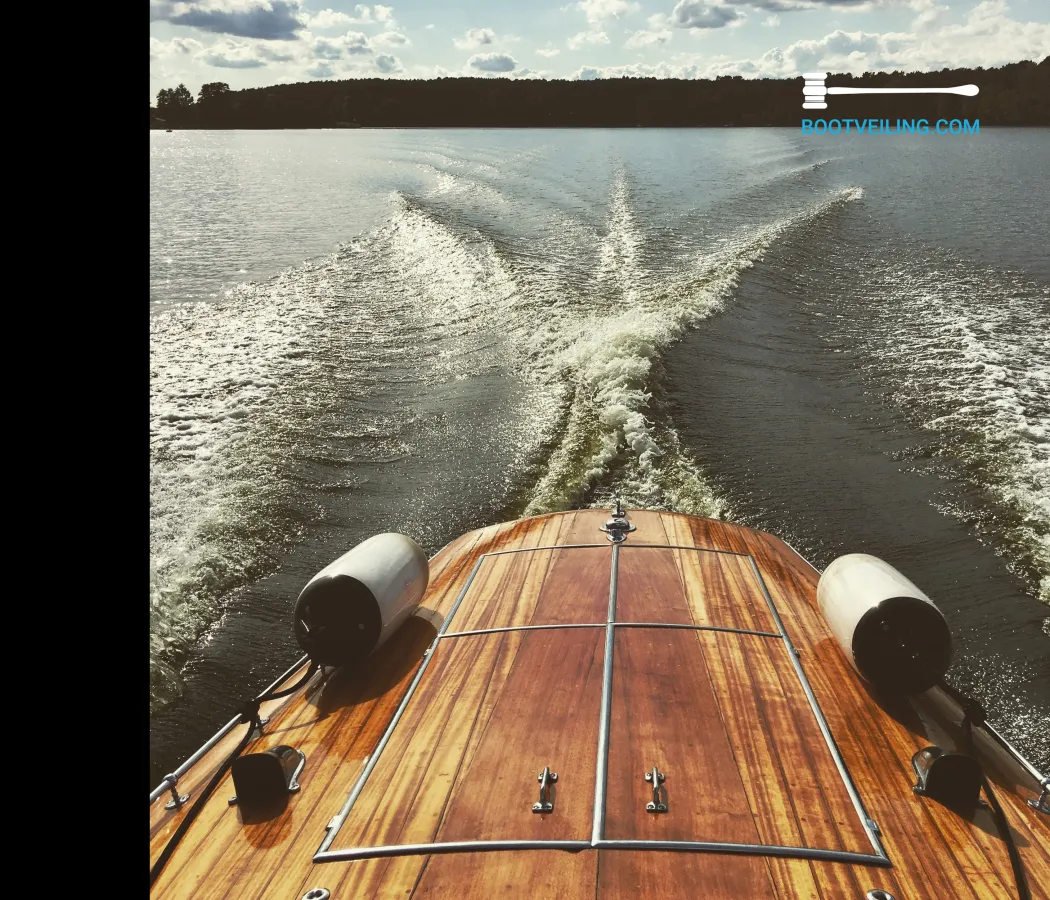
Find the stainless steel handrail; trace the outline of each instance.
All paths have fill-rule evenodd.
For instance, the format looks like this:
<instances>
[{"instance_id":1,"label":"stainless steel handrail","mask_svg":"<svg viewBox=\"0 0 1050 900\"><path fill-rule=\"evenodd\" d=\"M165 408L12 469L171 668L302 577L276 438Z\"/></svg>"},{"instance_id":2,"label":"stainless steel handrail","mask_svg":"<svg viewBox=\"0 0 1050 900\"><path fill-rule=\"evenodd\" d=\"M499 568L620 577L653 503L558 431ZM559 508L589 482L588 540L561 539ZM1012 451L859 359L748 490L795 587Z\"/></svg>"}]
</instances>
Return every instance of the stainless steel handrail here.
<instances>
[{"instance_id":1,"label":"stainless steel handrail","mask_svg":"<svg viewBox=\"0 0 1050 900\"><path fill-rule=\"evenodd\" d=\"M603 674L598 741L596 757L596 774L591 843L601 839L604 831L605 800L608 772L608 753L611 724L611 712L616 605L617 601L619 555L622 543L612 543L609 595L603 665Z\"/></svg>"},{"instance_id":2,"label":"stainless steel handrail","mask_svg":"<svg viewBox=\"0 0 1050 900\"><path fill-rule=\"evenodd\" d=\"M238 714L217 731L212 737L186 760L172 773L177 780L183 775L237 725L242 722L242 715ZM293 674L303 667L308 661L309 657L304 655L258 695L257 699L266 695L289 678ZM167 777L150 793L150 805L170 790L174 783Z\"/></svg>"}]
</instances>

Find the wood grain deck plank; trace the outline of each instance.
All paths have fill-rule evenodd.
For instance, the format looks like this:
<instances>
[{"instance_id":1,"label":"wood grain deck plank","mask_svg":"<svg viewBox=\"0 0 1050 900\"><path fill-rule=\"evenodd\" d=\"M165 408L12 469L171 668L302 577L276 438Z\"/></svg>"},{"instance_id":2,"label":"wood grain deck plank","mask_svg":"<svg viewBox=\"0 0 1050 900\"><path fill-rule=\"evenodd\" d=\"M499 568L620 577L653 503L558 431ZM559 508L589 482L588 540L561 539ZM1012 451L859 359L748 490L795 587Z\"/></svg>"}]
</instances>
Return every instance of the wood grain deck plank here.
<instances>
[{"instance_id":1,"label":"wood grain deck plank","mask_svg":"<svg viewBox=\"0 0 1050 900\"><path fill-rule=\"evenodd\" d=\"M694 554L700 570L700 584L705 595L704 606L712 621L696 623L778 633L779 631L767 605L749 559L738 555L702 552ZM687 586L692 587L697 581L687 579Z\"/></svg>"},{"instance_id":2,"label":"wood grain deck plank","mask_svg":"<svg viewBox=\"0 0 1050 900\"><path fill-rule=\"evenodd\" d=\"M843 850L864 853L873 851L787 658L772 663L785 649L779 639L706 632L696 634L719 694L720 711L727 728L763 844ZM808 891L816 890L830 897L853 896L858 888L853 867L840 865L819 867L810 865ZM790 884L806 877L806 870L800 866L786 867L770 859L771 872L791 874Z\"/></svg>"},{"instance_id":3,"label":"wood grain deck plank","mask_svg":"<svg viewBox=\"0 0 1050 900\"><path fill-rule=\"evenodd\" d=\"M449 812L435 839L442 841L519 839L530 840L589 840L592 822L598 726L602 683L605 633L601 628L526 632L510 673L496 703L475 756L463 770L450 797ZM558 774L553 814L539 816L531 811L539 795L538 775L546 765Z\"/></svg>"},{"instance_id":4,"label":"wood grain deck plank","mask_svg":"<svg viewBox=\"0 0 1050 900\"><path fill-rule=\"evenodd\" d=\"M592 851L573 853L558 851L536 851L532 853L510 852L473 853L431 856L412 896L413 900L497 900L501 898L527 898L531 900L563 900L568 896L593 897L596 893L598 854Z\"/></svg>"},{"instance_id":5,"label":"wood grain deck plank","mask_svg":"<svg viewBox=\"0 0 1050 900\"><path fill-rule=\"evenodd\" d=\"M907 894L927 892L937 896L977 896L956 858L959 833L950 842L938 837L912 791L908 775L911 753L907 748L906 730L881 711L833 641L806 594L807 573L783 563L783 554L771 555L768 542L756 542L756 560L787 629L801 654L801 662L868 811L878 821L902 891ZM931 849L931 839L943 848L940 854Z\"/></svg>"},{"instance_id":6,"label":"wood grain deck plank","mask_svg":"<svg viewBox=\"0 0 1050 900\"><path fill-rule=\"evenodd\" d=\"M470 854L313 864L310 857L385 728L415 670L426 631L407 641L411 658L389 659L386 674L334 677L318 696L275 701L267 733L252 749L288 742L308 753L302 792L290 798L287 810L271 821L245 825L238 809L226 807L230 779L220 786L152 891L154 897L298 899L311 887L329 887L335 898L434 896L578 896L682 896L813 898L861 897L871 888L883 888L902 900L1016 896L1005 846L983 811L969 821L911 793L910 755L918 748L944 739L955 723L935 723L874 698L834 644L814 602L818 573L775 537L728 523L663 513L631 512L639 531L629 536L622 560L642 543L696 545L754 555L868 811L880 822L893 869L791 859L629 851ZM837 835L848 838L826 797L823 818L815 822L798 806L807 795L798 779L822 771L819 757L806 758L797 716L783 660L769 656L782 646L770 639L659 629L660 633L689 636L705 669L740 785L741 802L759 834ZM500 728L525 736L525 725L510 717L495 730L502 691L514 678L520 632L484 638L504 643L481 663L492 673L487 684L466 686L477 711L475 723L445 739L436 725L420 722L420 735L429 735L436 778L419 788L404 808L430 811L430 828L455 830L461 795L446 803L457 776L447 766L458 758L460 777L478 766L493 771ZM419 618L431 629L439 628L479 555L504 548L605 541L598 529L609 511L590 509L495 525L458 537L431 562L431 581ZM697 553L669 551L694 618L722 614L730 628L758 624L765 603L720 607L728 596L745 597L746 570L704 572ZM1014 774L996 790L1018 839L1033 897L1050 900L1050 832L1044 819L1023 804L1031 788ZM534 559L507 578L507 607L519 615L535 597L534 618L558 558L572 551L557 551L544 563L539 553L510 554ZM183 777L182 789L203 783L241 735L239 728ZM151 861L182 814L163 811L164 796L151 805ZM766 641L766 660L722 659L719 641ZM674 591L653 590L644 603L676 616ZM608 552L595 551L605 562L594 600L603 620L608 587ZM470 812L483 827L501 797L495 794ZM747 738L793 716L797 724L788 734ZM565 611L563 587L548 594L552 616ZM735 710L749 709L746 722L724 714L729 697ZM671 573L661 558L656 582L672 585ZM668 768L669 798L674 805L676 779ZM570 584L575 567L568 560L561 577ZM795 770L783 761L775 772L779 757L803 760ZM709 583L722 585L711 605ZM766 726L753 725L764 708ZM543 667L558 662L539 653ZM602 631L564 631L598 637ZM583 580L597 582L598 568ZM636 738L648 727L635 723Z\"/></svg>"},{"instance_id":7,"label":"wood grain deck plank","mask_svg":"<svg viewBox=\"0 0 1050 900\"><path fill-rule=\"evenodd\" d=\"M495 673L505 670L496 664L501 653L516 654L523 632L509 632L492 635L480 635L445 640L438 644L429 668L337 838L334 848L427 842L432 840L473 729L478 726L477 716Z\"/></svg>"},{"instance_id":8,"label":"wood grain deck plank","mask_svg":"<svg viewBox=\"0 0 1050 900\"><path fill-rule=\"evenodd\" d=\"M361 675L350 674L334 692L325 688L336 712L324 716L308 739L327 745L320 751L339 780L355 778L364 758L379 737L414 673L414 662L396 685L390 686L390 670L379 655ZM514 523L507 523L469 533L454 541L447 550L454 551L432 568L433 577L422 608L436 614L438 625L452 604L478 555L505 540ZM150 893L155 896L223 897L231 885L217 877L213 869L204 880L181 877L181 866L201 860L195 852L197 836L205 840L214 824L198 822L177 850ZM302 838L286 851L304 871L311 867L309 860L334 809L325 784L318 784L316 792L297 794L290 805L303 812L313 799L309 814L312 818L301 830ZM245 840L237 841L242 825L225 803L232 784L227 774L200 815L223 823L224 833L211 838L226 848L220 857L231 864L256 854L257 848ZM243 727L224 740L190 771L181 785L188 788L207 779L240 739ZM305 713L301 695L262 706L265 714L280 707L282 716ZM379 651L391 663L397 664L400 635ZM279 856L272 849L258 855L268 863L260 869L272 875ZM355 681L363 679L360 689L373 698L356 703L344 695L353 693ZM151 844L151 864L166 840L166 834L157 834ZM323 782L323 775L312 774L309 762L303 778ZM152 804L151 817L163 806L163 798ZM360 756L361 764L347 768L344 762ZM279 730L286 719L276 718L269 727ZM301 674L296 672L285 681L289 684ZM172 823L165 831L169 834L176 826Z\"/></svg>"},{"instance_id":9,"label":"wood grain deck plank","mask_svg":"<svg viewBox=\"0 0 1050 900\"><path fill-rule=\"evenodd\" d=\"M590 549L574 549L557 551L551 564L547 578L541 589L535 611L528 624L535 625L604 623L607 618L609 599L609 584L611 564L611 550L608 546Z\"/></svg>"},{"instance_id":10,"label":"wood grain deck plank","mask_svg":"<svg viewBox=\"0 0 1050 900\"><path fill-rule=\"evenodd\" d=\"M419 827L405 823L397 836L411 842L508 839L553 840L589 838L593 801L597 725L603 666L604 632L573 629L454 638L448 642L464 642L465 654L484 656L466 644L479 642L515 644L514 665L498 666L486 695L492 701L486 714L484 699L472 720L473 753L468 739L459 764L450 781L444 779L453 766L426 766L435 783L417 785L410 809L418 809ZM418 857L388 866L350 864L337 888L345 896L386 896L388 887L399 892L421 872L426 858ZM477 858L467 871L481 886L516 873L527 875L527 885L550 877L549 866L555 861L565 875L576 875L580 864L564 853L538 855L520 854L508 868L507 854L499 854L502 868L493 874L486 854L470 854ZM540 789L535 774L547 764L559 772L554 814L537 816L530 811ZM470 719L473 698L460 696L463 709L453 708L448 716L436 716L447 722L446 730L458 731L457 718ZM388 830L373 839L367 832L357 843L396 843ZM386 795L397 808L398 787L386 781ZM436 891L440 885L433 873L422 880L428 892ZM428 865L439 871L453 858L438 855ZM429 741L429 736L414 730L413 741ZM342 832L335 846L346 846ZM385 778L378 765L373 777ZM412 760L401 760L401 766L412 765Z\"/></svg>"},{"instance_id":11,"label":"wood grain deck plank","mask_svg":"<svg viewBox=\"0 0 1050 900\"><path fill-rule=\"evenodd\" d=\"M633 628L616 630L605 836L609 839L629 839L722 841L759 844L759 837L712 686L698 649L695 632L686 630ZM645 805L653 794L643 775L655 765L666 775L665 790L669 811L665 815L646 812Z\"/></svg>"},{"instance_id":12,"label":"wood grain deck plank","mask_svg":"<svg viewBox=\"0 0 1050 900\"><path fill-rule=\"evenodd\" d=\"M730 856L702 853L643 851L601 850L599 854L597 896L603 900L633 900L637 898L659 898L665 900L760 900L778 897L765 861L760 857Z\"/></svg>"},{"instance_id":13,"label":"wood grain deck plank","mask_svg":"<svg viewBox=\"0 0 1050 900\"><path fill-rule=\"evenodd\" d=\"M556 551L535 551L492 556L484 559L466 596L448 630L456 632L524 625L532 620L540 594Z\"/></svg>"},{"instance_id":14,"label":"wood grain deck plank","mask_svg":"<svg viewBox=\"0 0 1050 900\"><path fill-rule=\"evenodd\" d=\"M697 636L706 654L718 657L724 677L732 693L720 707L727 722L739 719L742 744L733 746L742 756L744 743L752 747L764 742L785 779L786 793L796 818L797 830L778 814L767 823L783 845L800 836L803 846L820 847L866 853L874 852L794 670L783 642L777 639L702 632ZM753 771L754 778L762 779L761 771Z\"/></svg>"},{"instance_id":15,"label":"wood grain deck plank","mask_svg":"<svg viewBox=\"0 0 1050 900\"><path fill-rule=\"evenodd\" d=\"M683 550L664 551L653 549L631 548L628 542L621 554L621 567L625 559L635 569L644 571L649 564L647 554L666 553L673 559L683 586L689 618L681 618L680 614L665 621L690 622L697 625L777 632L777 626L767 606L758 581L747 558L733 553L706 552ZM693 546L694 536L676 534L674 539L688 541L684 546Z\"/></svg>"},{"instance_id":16,"label":"wood grain deck plank","mask_svg":"<svg viewBox=\"0 0 1050 900\"><path fill-rule=\"evenodd\" d=\"M636 526L636 530L628 535L628 543L647 545L666 545L671 543L661 513L657 511L639 510L627 510L628 521ZM603 523L608 517L608 510L600 510Z\"/></svg>"},{"instance_id":17,"label":"wood grain deck plank","mask_svg":"<svg viewBox=\"0 0 1050 900\"><path fill-rule=\"evenodd\" d=\"M673 551L625 546L620 549L618 569L616 621L682 624L694 624L682 579Z\"/></svg>"}]
</instances>

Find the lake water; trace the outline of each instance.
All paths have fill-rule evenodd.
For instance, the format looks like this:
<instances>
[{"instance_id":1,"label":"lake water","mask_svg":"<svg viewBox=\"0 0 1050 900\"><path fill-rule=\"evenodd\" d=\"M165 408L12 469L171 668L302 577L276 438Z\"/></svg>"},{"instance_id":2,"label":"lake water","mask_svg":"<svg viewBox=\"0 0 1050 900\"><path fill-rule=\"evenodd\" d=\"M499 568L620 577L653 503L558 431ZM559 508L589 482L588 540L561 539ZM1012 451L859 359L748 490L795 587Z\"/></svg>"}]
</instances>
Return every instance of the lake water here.
<instances>
[{"instance_id":1,"label":"lake water","mask_svg":"<svg viewBox=\"0 0 1050 900\"><path fill-rule=\"evenodd\" d=\"M813 137L786 129L639 130L515 131L151 132L150 271L150 556L151 781L153 785L298 655L290 614L300 588L320 568L371 533L403 530L432 553L463 531L517 516L623 500L625 505L721 516L783 536L820 568L843 552L870 551L897 566L940 604L957 640L950 681L984 701L993 719L1045 772L1050 757L1050 131L998 129L970 137Z\"/></svg>"}]
</instances>

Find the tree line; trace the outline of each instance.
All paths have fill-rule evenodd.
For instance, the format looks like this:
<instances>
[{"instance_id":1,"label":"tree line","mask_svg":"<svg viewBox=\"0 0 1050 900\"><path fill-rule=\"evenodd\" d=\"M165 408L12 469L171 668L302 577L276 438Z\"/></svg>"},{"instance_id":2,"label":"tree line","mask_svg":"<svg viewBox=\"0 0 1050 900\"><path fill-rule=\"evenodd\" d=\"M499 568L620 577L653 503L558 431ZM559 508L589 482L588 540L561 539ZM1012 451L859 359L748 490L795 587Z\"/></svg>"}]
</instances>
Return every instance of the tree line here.
<instances>
[{"instance_id":1,"label":"tree line","mask_svg":"<svg viewBox=\"0 0 1050 900\"><path fill-rule=\"evenodd\" d=\"M981 91L976 98L947 95L850 95L830 97L825 111L802 110L802 79L744 79L736 75L707 80L616 78L579 81L499 78L359 79L299 83L232 91L226 83L203 84L196 100L184 84L160 91L151 113L151 127L258 129L355 127L602 127L797 126L802 118L944 118L979 119L982 125L1050 126L1050 59L1038 63L1025 61L988 69L961 68L922 73L865 73L860 76L830 75L827 86L926 87L977 84Z\"/></svg>"}]
</instances>

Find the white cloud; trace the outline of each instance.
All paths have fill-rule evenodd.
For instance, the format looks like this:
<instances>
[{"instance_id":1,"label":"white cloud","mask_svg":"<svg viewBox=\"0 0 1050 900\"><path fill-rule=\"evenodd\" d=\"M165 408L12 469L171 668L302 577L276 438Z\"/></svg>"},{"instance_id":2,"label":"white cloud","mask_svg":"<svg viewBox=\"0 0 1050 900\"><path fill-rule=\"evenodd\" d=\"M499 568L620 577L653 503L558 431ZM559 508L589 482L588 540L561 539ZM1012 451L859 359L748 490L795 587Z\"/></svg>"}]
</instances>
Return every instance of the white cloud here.
<instances>
[{"instance_id":1,"label":"white cloud","mask_svg":"<svg viewBox=\"0 0 1050 900\"><path fill-rule=\"evenodd\" d=\"M933 0L912 0L909 4L912 9L918 13L911 26L917 30L937 26L951 9L945 5L939 5Z\"/></svg>"},{"instance_id":2,"label":"white cloud","mask_svg":"<svg viewBox=\"0 0 1050 900\"><path fill-rule=\"evenodd\" d=\"M847 11L866 12L876 8L908 4L912 0L723 0L728 4L738 6L748 6L775 12L796 11L819 9L832 9L838 11Z\"/></svg>"},{"instance_id":3,"label":"white cloud","mask_svg":"<svg viewBox=\"0 0 1050 900\"><path fill-rule=\"evenodd\" d=\"M884 33L836 30L820 38L796 41L785 47L775 47L755 58L738 60L728 56L682 55L662 63L580 68L572 77L586 79L609 77L712 78L722 75L740 75L744 77L795 77L812 70L861 74L866 71L927 71L958 67L994 67L1024 59L1039 61L1050 55L1050 23L1024 22L1009 18L1006 0L984 0L974 7L963 22L934 29Z\"/></svg>"},{"instance_id":4,"label":"white cloud","mask_svg":"<svg viewBox=\"0 0 1050 900\"><path fill-rule=\"evenodd\" d=\"M456 47L460 49L473 49L481 46L493 44L496 40L496 34L491 28L472 28L467 30L462 38L455 38L453 42Z\"/></svg>"},{"instance_id":5,"label":"white cloud","mask_svg":"<svg viewBox=\"0 0 1050 900\"><path fill-rule=\"evenodd\" d=\"M504 73L513 71L517 66L516 60L508 54L502 53L486 53L473 55L468 61L468 66L479 71Z\"/></svg>"},{"instance_id":6,"label":"white cloud","mask_svg":"<svg viewBox=\"0 0 1050 900\"><path fill-rule=\"evenodd\" d=\"M665 44L672 39L672 33L670 30L640 30L633 33L627 40L623 46L627 48L638 48L648 46Z\"/></svg>"},{"instance_id":7,"label":"white cloud","mask_svg":"<svg viewBox=\"0 0 1050 900\"><path fill-rule=\"evenodd\" d=\"M357 4L352 15L327 10L309 19L309 23L313 28L317 18L325 15L325 12L332 13L332 17L338 17L340 25L351 24L361 25L384 24L388 27L392 27L394 23L392 13L394 8L380 5L370 6L366 4Z\"/></svg>"},{"instance_id":8,"label":"white cloud","mask_svg":"<svg viewBox=\"0 0 1050 900\"><path fill-rule=\"evenodd\" d=\"M259 47L249 42L243 42L227 39L215 43L210 46L201 48L195 56L199 60L212 67L238 69L258 68L266 66L269 60L259 53Z\"/></svg>"},{"instance_id":9,"label":"white cloud","mask_svg":"<svg viewBox=\"0 0 1050 900\"><path fill-rule=\"evenodd\" d=\"M372 52L368 37L363 33L349 31L340 40L348 55L367 54Z\"/></svg>"},{"instance_id":10,"label":"white cloud","mask_svg":"<svg viewBox=\"0 0 1050 900\"><path fill-rule=\"evenodd\" d=\"M586 44L609 44L610 40L604 31L591 31L587 32L581 32L569 38L566 43L569 49L575 50Z\"/></svg>"},{"instance_id":11,"label":"white cloud","mask_svg":"<svg viewBox=\"0 0 1050 900\"><path fill-rule=\"evenodd\" d=\"M326 60L334 60L342 58L343 54L343 48L339 45L338 41L331 41L319 38L313 42L313 50L315 58Z\"/></svg>"},{"instance_id":12,"label":"white cloud","mask_svg":"<svg viewBox=\"0 0 1050 900\"><path fill-rule=\"evenodd\" d=\"M739 24L745 19L744 15L734 8L714 2L705 2L705 0L679 0L670 14L670 22L674 27L690 29L718 29L734 23Z\"/></svg>"},{"instance_id":13,"label":"white cloud","mask_svg":"<svg viewBox=\"0 0 1050 900\"><path fill-rule=\"evenodd\" d=\"M432 30L436 27L435 24L428 24L424 26L426 30Z\"/></svg>"},{"instance_id":14,"label":"white cloud","mask_svg":"<svg viewBox=\"0 0 1050 900\"><path fill-rule=\"evenodd\" d=\"M152 0L150 7L150 21L163 21L212 33L270 40L293 40L305 26L298 0Z\"/></svg>"},{"instance_id":15,"label":"white cloud","mask_svg":"<svg viewBox=\"0 0 1050 900\"><path fill-rule=\"evenodd\" d=\"M394 31L384 31L374 36L371 40L371 44L374 46L390 48L388 47L406 46L410 43L409 39L404 34Z\"/></svg>"},{"instance_id":16,"label":"white cloud","mask_svg":"<svg viewBox=\"0 0 1050 900\"><path fill-rule=\"evenodd\" d=\"M311 29L322 30L345 27L351 24L354 24L354 20L347 14L329 9L325 9L315 15L307 17L307 24Z\"/></svg>"},{"instance_id":17,"label":"white cloud","mask_svg":"<svg viewBox=\"0 0 1050 900\"><path fill-rule=\"evenodd\" d=\"M991 67L1023 59L1038 61L1050 54L1050 23L1022 22L1009 18L1005 0L984 0L974 7L964 22L925 31L877 33L835 31L819 39L798 41L783 49L773 48L757 60L730 63L724 73L734 66L743 74L792 77L813 69L861 74L865 71L894 70L934 70L957 67Z\"/></svg>"},{"instance_id":18,"label":"white cloud","mask_svg":"<svg viewBox=\"0 0 1050 900\"><path fill-rule=\"evenodd\" d=\"M391 74L403 71L402 64L398 58L388 54L381 54L375 57L375 63L378 70L385 74Z\"/></svg>"},{"instance_id":19,"label":"white cloud","mask_svg":"<svg viewBox=\"0 0 1050 900\"><path fill-rule=\"evenodd\" d=\"M548 47L549 48L541 48L534 51L539 55L548 58L556 56L560 53L560 49Z\"/></svg>"},{"instance_id":20,"label":"white cloud","mask_svg":"<svg viewBox=\"0 0 1050 900\"><path fill-rule=\"evenodd\" d=\"M585 14L587 21L593 25L599 24L610 18L616 18L640 10L640 4L631 0L578 0L577 7Z\"/></svg>"},{"instance_id":21,"label":"white cloud","mask_svg":"<svg viewBox=\"0 0 1050 900\"><path fill-rule=\"evenodd\" d=\"M348 31L343 35L336 37L328 38L316 37L306 45L310 56L313 60L328 61L334 61L356 56L371 55L373 50L366 34L360 32Z\"/></svg>"},{"instance_id":22,"label":"white cloud","mask_svg":"<svg viewBox=\"0 0 1050 900\"><path fill-rule=\"evenodd\" d=\"M775 14L771 14L764 19L761 24L766 27L775 28L780 25L780 17Z\"/></svg>"},{"instance_id":23,"label":"white cloud","mask_svg":"<svg viewBox=\"0 0 1050 900\"><path fill-rule=\"evenodd\" d=\"M151 36L150 41L150 59L160 59L172 57L182 57L200 52L204 46L201 42L191 38L174 38L165 42Z\"/></svg>"},{"instance_id":24,"label":"white cloud","mask_svg":"<svg viewBox=\"0 0 1050 900\"><path fill-rule=\"evenodd\" d=\"M331 64L328 62L321 61L306 70L307 74L315 78L322 79L330 78L334 76L335 72Z\"/></svg>"}]
</instances>

